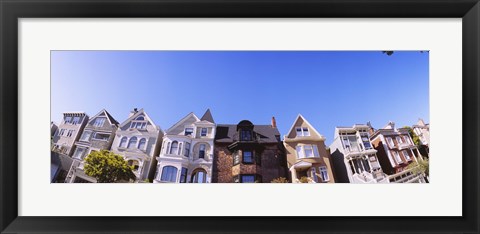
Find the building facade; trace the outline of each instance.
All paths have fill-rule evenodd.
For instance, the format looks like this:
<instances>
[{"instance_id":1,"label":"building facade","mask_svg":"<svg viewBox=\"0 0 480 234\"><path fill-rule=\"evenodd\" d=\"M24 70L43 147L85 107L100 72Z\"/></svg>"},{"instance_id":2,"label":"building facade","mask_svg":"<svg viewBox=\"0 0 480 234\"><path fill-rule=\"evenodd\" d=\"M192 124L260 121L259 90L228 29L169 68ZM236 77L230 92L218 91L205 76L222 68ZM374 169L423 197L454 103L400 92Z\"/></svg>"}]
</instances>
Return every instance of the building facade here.
<instances>
[{"instance_id":1,"label":"building facade","mask_svg":"<svg viewBox=\"0 0 480 234\"><path fill-rule=\"evenodd\" d=\"M75 143L79 138L82 133L84 128L89 120L89 116L82 112L67 112L63 114L63 118L61 122L58 126L56 133L52 139L52 151L69 156L71 157L75 149Z\"/></svg>"},{"instance_id":2,"label":"building facade","mask_svg":"<svg viewBox=\"0 0 480 234\"><path fill-rule=\"evenodd\" d=\"M81 136L78 141L75 142L75 150L72 156L73 162L68 174L65 182L74 183L81 183L96 182L95 178L90 177L85 174L83 170L83 165L85 157L93 151L110 150L119 124L105 109L103 109L89 120L83 131Z\"/></svg>"},{"instance_id":3,"label":"building facade","mask_svg":"<svg viewBox=\"0 0 480 234\"><path fill-rule=\"evenodd\" d=\"M426 156L427 157L429 156L430 140L430 125L425 123L423 119L419 119L416 125L413 125L412 128L414 132L419 138L420 142L419 146L419 150L422 156Z\"/></svg>"},{"instance_id":4,"label":"building facade","mask_svg":"<svg viewBox=\"0 0 480 234\"><path fill-rule=\"evenodd\" d=\"M283 143L285 148L287 159L287 164L290 174L289 182L296 183L306 182L311 183L334 183L335 181L334 175L332 169L330 156L326 149L325 142L325 137L318 132L302 115L298 115L288 133L284 137Z\"/></svg>"},{"instance_id":5,"label":"building facade","mask_svg":"<svg viewBox=\"0 0 480 234\"><path fill-rule=\"evenodd\" d=\"M156 157L158 156L161 146L161 140L164 134L162 129L156 125L143 109L138 110L136 108L130 112L128 119L121 123L118 127L111 149L113 153L123 156L130 166L133 166L134 170L133 171L137 178L137 181L146 181L151 182L155 173L155 169L157 164Z\"/></svg>"},{"instance_id":6,"label":"building facade","mask_svg":"<svg viewBox=\"0 0 480 234\"><path fill-rule=\"evenodd\" d=\"M218 124L216 130L214 152L213 177L211 182L218 183L270 183L271 181L280 177L288 178L288 172L285 152L280 138L280 134L272 118L272 125L255 125L251 122L247 120L243 120L236 124Z\"/></svg>"},{"instance_id":7,"label":"building facade","mask_svg":"<svg viewBox=\"0 0 480 234\"><path fill-rule=\"evenodd\" d=\"M363 124L356 124L351 127L335 127L335 138L333 142L330 146L331 155L335 170L336 182L343 183L389 183L388 177L383 171L378 157L377 156L377 150L372 146L372 142L370 140L370 126Z\"/></svg>"},{"instance_id":8,"label":"building facade","mask_svg":"<svg viewBox=\"0 0 480 234\"><path fill-rule=\"evenodd\" d=\"M211 114L210 110L207 110L203 116L199 119L194 113L190 113L166 131L163 139L162 148L157 159L158 163L153 183L211 183L214 145L215 127L215 123Z\"/></svg>"},{"instance_id":9,"label":"building facade","mask_svg":"<svg viewBox=\"0 0 480 234\"><path fill-rule=\"evenodd\" d=\"M391 182L401 183L420 182L425 182L423 177L412 174L407 169L408 165L419 160L423 160L418 150L410 136L407 128L395 128L395 123L389 122L384 128L375 130L370 137L373 146L378 152L377 154L382 168L389 176Z\"/></svg>"}]
</instances>

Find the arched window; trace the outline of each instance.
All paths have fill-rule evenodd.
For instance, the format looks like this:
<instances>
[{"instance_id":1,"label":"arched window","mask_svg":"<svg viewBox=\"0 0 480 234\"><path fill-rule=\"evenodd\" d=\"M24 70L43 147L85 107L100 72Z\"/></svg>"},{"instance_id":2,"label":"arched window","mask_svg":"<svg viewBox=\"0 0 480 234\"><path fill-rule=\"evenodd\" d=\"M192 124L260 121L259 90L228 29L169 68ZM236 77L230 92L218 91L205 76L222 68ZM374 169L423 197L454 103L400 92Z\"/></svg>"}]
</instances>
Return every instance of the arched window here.
<instances>
[{"instance_id":1,"label":"arched window","mask_svg":"<svg viewBox=\"0 0 480 234\"><path fill-rule=\"evenodd\" d=\"M133 171L137 171L139 167L139 162L136 160L128 160L127 162L129 166L133 166Z\"/></svg>"},{"instance_id":2,"label":"arched window","mask_svg":"<svg viewBox=\"0 0 480 234\"><path fill-rule=\"evenodd\" d=\"M119 147L124 148L126 147L127 141L127 137L123 137L120 142Z\"/></svg>"},{"instance_id":3,"label":"arched window","mask_svg":"<svg viewBox=\"0 0 480 234\"><path fill-rule=\"evenodd\" d=\"M139 116L135 119L141 121L145 120L143 116Z\"/></svg>"},{"instance_id":4,"label":"arched window","mask_svg":"<svg viewBox=\"0 0 480 234\"><path fill-rule=\"evenodd\" d=\"M129 142L128 144L128 148L135 148L137 143L137 139L136 137L132 137Z\"/></svg>"},{"instance_id":5,"label":"arched window","mask_svg":"<svg viewBox=\"0 0 480 234\"><path fill-rule=\"evenodd\" d=\"M177 141L173 141L171 145L170 152L168 153L173 154L177 154L178 152L178 143Z\"/></svg>"},{"instance_id":6,"label":"arched window","mask_svg":"<svg viewBox=\"0 0 480 234\"><path fill-rule=\"evenodd\" d=\"M199 158L205 158L205 154L206 146L205 144L200 144L199 149Z\"/></svg>"},{"instance_id":7,"label":"arched window","mask_svg":"<svg viewBox=\"0 0 480 234\"><path fill-rule=\"evenodd\" d=\"M194 183L206 183L206 171L202 169L198 169L193 172L191 182Z\"/></svg>"},{"instance_id":8,"label":"arched window","mask_svg":"<svg viewBox=\"0 0 480 234\"><path fill-rule=\"evenodd\" d=\"M146 140L147 139L144 138L140 139L138 146L138 149L145 150L146 146Z\"/></svg>"},{"instance_id":9,"label":"arched window","mask_svg":"<svg viewBox=\"0 0 480 234\"><path fill-rule=\"evenodd\" d=\"M177 172L177 168L172 166L166 166L164 167L163 168L161 177L161 181L168 182L176 182Z\"/></svg>"}]
</instances>

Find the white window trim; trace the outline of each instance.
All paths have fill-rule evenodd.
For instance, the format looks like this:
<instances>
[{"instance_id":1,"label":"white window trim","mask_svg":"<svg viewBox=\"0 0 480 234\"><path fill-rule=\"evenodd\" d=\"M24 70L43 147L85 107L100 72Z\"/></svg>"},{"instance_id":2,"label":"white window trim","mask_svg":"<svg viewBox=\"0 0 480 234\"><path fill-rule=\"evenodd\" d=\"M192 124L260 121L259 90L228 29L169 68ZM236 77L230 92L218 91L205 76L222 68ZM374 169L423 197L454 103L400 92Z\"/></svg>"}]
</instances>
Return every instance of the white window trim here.
<instances>
[{"instance_id":1,"label":"white window trim","mask_svg":"<svg viewBox=\"0 0 480 234\"><path fill-rule=\"evenodd\" d=\"M308 127L295 127L296 132L296 136L298 137L302 137L311 136L310 131ZM300 129L301 135L299 135L299 133L298 129ZM307 129L306 131L303 129ZM308 134L308 135L306 134L307 132Z\"/></svg>"},{"instance_id":2,"label":"white window trim","mask_svg":"<svg viewBox=\"0 0 480 234\"><path fill-rule=\"evenodd\" d=\"M326 166L322 166L320 167L319 168L319 169L322 179L323 182L327 182L330 181L329 175L328 174L328 170ZM324 178L324 174L325 176L327 178ZM325 172L325 174L322 173Z\"/></svg>"}]
</instances>

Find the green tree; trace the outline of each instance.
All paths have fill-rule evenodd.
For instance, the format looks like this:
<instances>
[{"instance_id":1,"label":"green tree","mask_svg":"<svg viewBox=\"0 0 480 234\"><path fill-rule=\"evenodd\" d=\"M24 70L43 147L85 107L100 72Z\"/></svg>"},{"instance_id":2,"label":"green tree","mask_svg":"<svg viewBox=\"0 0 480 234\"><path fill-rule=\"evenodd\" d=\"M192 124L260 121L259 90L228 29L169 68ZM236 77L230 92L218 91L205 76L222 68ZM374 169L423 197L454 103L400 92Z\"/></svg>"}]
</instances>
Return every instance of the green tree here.
<instances>
[{"instance_id":1,"label":"green tree","mask_svg":"<svg viewBox=\"0 0 480 234\"><path fill-rule=\"evenodd\" d=\"M107 150L103 150L101 151L93 151L85 158L84 172L89 176L96 178L97 182L102 183L113 183L123 181L127 181L134 180L136 177L133 172L133 167L128 165L122 156L113 153Z\"/></svg>"},{"instance_id":2,"label":"green tree","mask_svg":"<svg viewBox=\"0 0 480 234\"><path fill-rule=\"evenodd\" d=\"M420 174L424 174L427 176L429 176L429 161L428 159L424 159L422 160L418 160L418 162L413 162L407 166L407 169L410 169L412 173L416 175Z\"/></svg>"},{"instance_id":3,"label":"green tree","mask_svg":"<svg viewBox=\"0 0 480 234\"><path fill-rule=\"evenodd\" d=\"M420 144L421 146L421 142L420 139L415 133L411 127L407 126L404 126L406 127L402 127L408 129L409 134L413 141L415 145L419 146Z\"/></svg>"},{"instance_id":4,"label":"green tree","mask_svg":"<svg viewBox=\"0 0 480 234\"><path fill-rule=\"evenodd\" d=\"M288 179L287 179L284 177L281 177L274 179L270 182L273 183L289 183Z\"/></svg>"}]
</instances>

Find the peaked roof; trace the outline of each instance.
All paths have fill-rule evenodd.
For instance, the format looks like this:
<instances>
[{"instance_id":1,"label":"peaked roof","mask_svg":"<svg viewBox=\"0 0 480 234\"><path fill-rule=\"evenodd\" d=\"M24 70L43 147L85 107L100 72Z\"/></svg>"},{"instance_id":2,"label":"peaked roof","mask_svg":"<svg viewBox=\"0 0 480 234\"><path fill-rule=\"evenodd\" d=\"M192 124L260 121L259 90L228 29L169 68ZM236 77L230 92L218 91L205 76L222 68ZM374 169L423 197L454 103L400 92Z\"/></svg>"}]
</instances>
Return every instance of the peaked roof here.
<instances>
[{"instance_id":1,"label":"peaked roof","mask_svg":"<svg viewBox=\"0 0 480 234\"><path fill-rule=\"evenodd\" d=\"M295 129L295 126L296 124L300 119L304 121L318 136L324 140L325 140L325 137L316 130L301 114L298 114L297 118L295 120L292 125L290 129L284 137L285 138L291 134Z\"/></svg>"},{"instance_id":2,"label":"peaked roof","mask_svg":"<svg viewBox=\"0 0 480 234\"><path fill-rule=\"evenodd\" d=\"M164 131L157 125L156 125L146 112L145 112L143 108L142 108L139 110L134 114L128 118L123 122L121 123L119 127L123 127L124 126L132 120L142 114L146 117L147 121L149 121L156 129L161 131L162 132Z\"/></svg>"},{"instance_id":3,"label":"peaked roof","mask_svg":"<svg viewBox=\"0 0 480 234\"><path fill-rule=\"evenodd\" d=\"M207 109L207 110L201 118L200 120L204 121L203 120L213 123L215 123L212 116L210 109Z\"/></svg>"},{"instance_id":4,"label":"peaked roof","mask_svg":"<svg viewBox=\"0 0 480 234\"><path fill-rule=\"evenodd\" d=\"M192 117L194 117L196 121L200 121L196 115L192 112L190 112L190 113L186 115L186 116L181 119L171 127L166 130L165 132L168 134L171 130L175 128L181 124L189 118Z\"/></svg>"},{"instance_id":5,"label":"peaked roof","mask_svg":"<svg viewBox=\"0 0 480 234\"><path fill-rule=\"evenodd\" d=\"M118 121L113 118L110 114L109 112L104 109L101 110L101 111L91 118L90 117L89 123L95 119L97 117L101 116L103 113L111 124L118 125L119 123Z\"/></svg>"},{"instance_id":6,"label":"peaked roof","mask_svg":"<svg viewBox=\"0 0 480 234\"><path fill-rule=\"evenodd\" d=\"M237 128L238 124L218 124L216 130L215 141L218 142L228 143L236 141L239 138ZM279 136L280 138L280 133L277 128L274 128L270 125L254 125L253 131L258 134L259 141L263 143L277 143L280 141ZM278 140L277 138L278 135Z\"/></svg>"}]
</instances>

